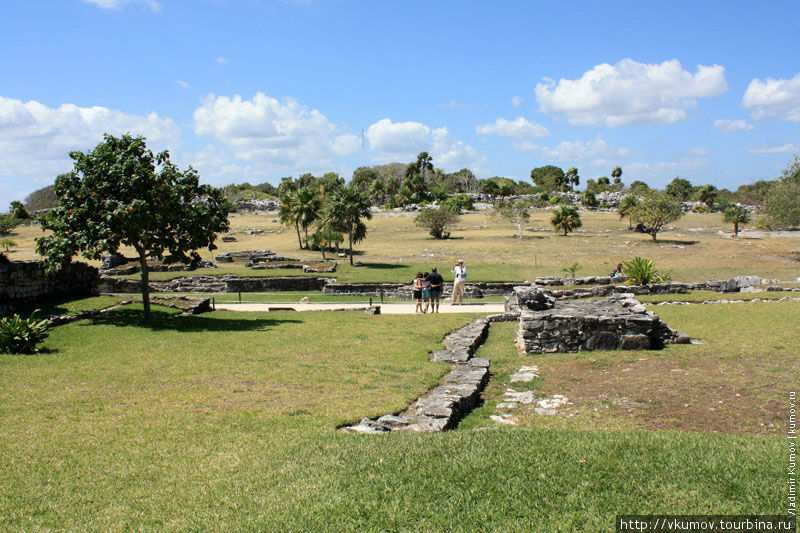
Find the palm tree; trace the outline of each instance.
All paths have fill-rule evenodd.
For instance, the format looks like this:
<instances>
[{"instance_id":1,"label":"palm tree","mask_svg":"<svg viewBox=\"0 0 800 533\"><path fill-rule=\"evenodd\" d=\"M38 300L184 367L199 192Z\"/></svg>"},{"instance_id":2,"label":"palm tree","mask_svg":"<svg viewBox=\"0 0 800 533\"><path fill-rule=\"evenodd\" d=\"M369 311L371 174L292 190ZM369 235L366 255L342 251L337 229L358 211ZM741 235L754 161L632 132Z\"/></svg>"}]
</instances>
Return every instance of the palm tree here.
<instances>
[{"instance_id":1,"label":"palm tree","mask_svg":"<svg viewBox=\"0 0 800 533\"><path fill-rule=\"evenodd\" d=\"M621 183L622 170L620 166L616 166L612 171L611 173L611 177L614 178L614 184Z\"/></svg>"},{"instance_id":2,"label":"palm tree","mask_svg":"<svg viewBox=\"0 0 800 533\"><path fill-rule=\"evenodd\" d=\"M369 198L355 187L345 186L334 192L330 199L323 226L331 230L340 232L348 235L350 263L353 264L352 251L353 245L363 240L366 235L366 226L361 219L372 219L372 214L370 210L371 204Z\"/></svg>"},{"instance_id":3,"label":"palm tree","mask_svg":"<svg viewBox=\"0 0 800 533\"><path fill-rule=\"evenodd\" d=\"M737 205L733 205L724 210L724 221L734 225L734 237L738 236L740 224L746 224L750 222L751 218L749 213L742 207Z\"/></svg>"},{"instance_id":4,"label":"palm tree","mask_svg":"<svg viewBox=\"0 0 800 533\"><path fill-rule=\"evenodd\" d=\"M292 190L288 190L280 197L279 214L279 219L283 225L294 225L296 230L300 249L303 249L299 226L300 226L300 217L298 207L299 202L297 196L299 192Z\"/></svg>"},{"instance_id":5,"label":"palm tree","mask_svg":"<svg viewBox=\"0 0 800 533\"><path fill-rule=\"evenodd\" d=\"M320 196L321 194L311 188L303 188L296 193L295 197L296 203L295 207L298 223L303 229L305 236L307 242L308 240L308 227L321 218L320 210L322 204Z\"/></svg>"},{"instance_id":6,"label":"palm tree","mask_svg":"<svg viewBox=\"0 0 800 533\"><path fill-rule=\"evenodd\" d=\"M579 186L580 180L578 173L578 170L574 167L570 167L565 174L566 182L567 187L572 191L575 187Z\"/></svg>"},{"instance_id":7,"label":"palm tree","mask_svg":"<svg viewBox=\"0 0 800 533\"><path fill-rule=\"evenodd\" d=\"M629 229L632 229L632 215L634 208L640 203L637 197L633 195L626 195L618 206L618 211L620 218L629 217Z\"/></svg>"},{"instance_id":8,"label":"palm tree","mask_svg":"<svg viewBox=\"0 0 800 533\"><path fill-rule=\"evenodd\" d=\"M552 218L551 219L551 223L556 230L563 230L565 237L569 231L573 231L582 226L580 215L574 206L563 206L555 210Z\"/></svg>"}]
</instances>

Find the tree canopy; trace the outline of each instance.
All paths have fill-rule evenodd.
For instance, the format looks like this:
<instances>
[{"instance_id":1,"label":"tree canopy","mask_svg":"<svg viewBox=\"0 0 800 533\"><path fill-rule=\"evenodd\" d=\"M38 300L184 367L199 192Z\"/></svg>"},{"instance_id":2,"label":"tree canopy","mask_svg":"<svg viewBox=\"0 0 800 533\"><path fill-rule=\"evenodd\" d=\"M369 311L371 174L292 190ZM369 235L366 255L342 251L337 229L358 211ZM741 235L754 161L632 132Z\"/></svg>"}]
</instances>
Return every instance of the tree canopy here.
<instances>
[{"instance_id":1,"label":"tree canopy","mask_svg":"<svg viewBox=\"0 0 800 533\"><path fill-rule=\"evenodd\" d=\"M684 213L679 201L673 196L667 193L654 193L649 195L631 210L631 216L643 224L647 233L651 235L653 241L657 241L657 233L666 225L682 217Z\"/></svg>"},{"instance_id":2,"label":"tree canopy","mask_svg":"<svg viewBox=\"0 0 800 533\"><path fill-rule=\"evenodd\" d=\"M545 166L532 169L530 175L532 182L546 192L551 192L555 190L562 190L566 184L566 180L564 172L561 168L551 165L547 165Z\"/></svg>"},{"instance_id":3,"label":"tree canopy","mask_svg":"<svg viewBox=\"0 0 800 533\"><path fill-rule=\"evenodd\" d=\"M148 258L163 259L167 262L196 262L201 259L196 250L206 247L213 251L216 234L228 230L228 205L219 190L208 185L200 185L198 173L190 167L182 172L171 162L167 150L155 155L146 147L144 138L125 135L119 138L106 134L103 141L88 153L76 151L69 153L75 164L72 171L57 178L54 191L60 203L41 218L43 228L52 234L37 239L37 252L44 257L50 268L59 268L79 253L89 259L100 259L103 253L116 253L122 245L135 248L140 263L145 320L150 320L149 281Z\"/></svg>"}]
</instances>

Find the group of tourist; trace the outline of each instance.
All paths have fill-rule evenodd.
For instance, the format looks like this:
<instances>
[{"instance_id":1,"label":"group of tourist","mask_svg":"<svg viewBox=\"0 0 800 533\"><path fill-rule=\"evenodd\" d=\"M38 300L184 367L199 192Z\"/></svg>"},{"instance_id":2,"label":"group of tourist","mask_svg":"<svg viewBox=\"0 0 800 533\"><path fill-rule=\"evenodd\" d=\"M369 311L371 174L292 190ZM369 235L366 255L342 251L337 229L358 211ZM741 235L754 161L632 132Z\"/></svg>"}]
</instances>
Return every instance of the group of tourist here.
<instances>
[{"instance_id":1,"label":"group of tourist","mask_svg":"<svg viewBox=\"0 0 800 533\"><path fill-rule=\"evenodd\" d=\"M437 267L432 267L431 272L418 272L412 283L412 295L416 302L415 313L425 314L430 310L431 313L438 313L441 296L443 291L444 279L437 271ZM463 262L463 260L459 260L450 271L454 274L453 297L452 301L453 305L463 304L463 300L465 293L464 285L466 277L466 267Z\"/></svg>"}]
</instances>

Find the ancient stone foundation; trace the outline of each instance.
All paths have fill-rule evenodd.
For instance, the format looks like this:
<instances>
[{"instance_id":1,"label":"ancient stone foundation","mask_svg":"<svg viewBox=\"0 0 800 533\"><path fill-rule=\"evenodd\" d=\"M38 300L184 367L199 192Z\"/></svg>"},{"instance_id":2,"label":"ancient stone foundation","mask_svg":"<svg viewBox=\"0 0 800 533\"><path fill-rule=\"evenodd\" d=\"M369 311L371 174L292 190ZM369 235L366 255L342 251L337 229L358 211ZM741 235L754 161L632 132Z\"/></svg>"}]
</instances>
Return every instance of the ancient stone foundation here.
<instances>
[{"instance_id":1,"label":"ancient stone foundation","mask_svg":"<svg viewBox=\"0 0 800 533\"><path fill-rule=\"evenodd\" d=\"M472 358L473 354L486 338L491 320L487 318L478 319L444 338L445 350L435 351L432 355L433 361L447 361L454 365L452 371L443 377L439 385L417 400L405 411L397 415L386 415L374 420L367 418L362 419L358 424L341 428L341 431L356 433L379 433L391 431L418 432L431 432L452 429L464 416L481 403L481 393L489 380L489 360L485 358Z\"/></svg>"},{"instance_id":2,"label":"ancient stone foundation","mask_svg":"<svg viewBox=\"0 0 800 533\"><path fill-rule=\"evenodd\" d=\"M301 291L320 291L330 282L331 278L298 276L294 277L241 277L234 275L225 275L221 276L188 276L162 282L150 282L151 291L160 292L192 292L215 293ZM99 287L102 292L117 293L140 293L140 281L110 277L102 277Z\"/></svg>"},{"instance_id":3,"label":"ancient stone foundation","mask_svg":"<svg viewBox=\"0 0 800 533\"><path fill-rule=\"evenodd\" d=\"M0 314L11 313L24 306L31 305L43 300L79 296L89 296L97 294L97 289L99 278L98 270L84 263L76 262L68 264L58 272L51 275L46 275L42 264L37 261L14 261L0 264Z\"/></svg>"},{"instance_id":4,"label":"ancient stone foundation","mask_svg":"<svg viewBox=\"0 0 800 533\"><path fill-rule=\"evenodd\" d=\"M516 333L517 350L522 354L533 354L563 352L575 352L591 350L635 350L658 349L669 343L690 343L689 337L672 330L654 314L650 312L630 293L615 294L602 301L592 300L558 300L545 292L535 288L517 287L506 303L508 311L519 309L520 314L519 327Z\"/></svg>"}]
</instances>

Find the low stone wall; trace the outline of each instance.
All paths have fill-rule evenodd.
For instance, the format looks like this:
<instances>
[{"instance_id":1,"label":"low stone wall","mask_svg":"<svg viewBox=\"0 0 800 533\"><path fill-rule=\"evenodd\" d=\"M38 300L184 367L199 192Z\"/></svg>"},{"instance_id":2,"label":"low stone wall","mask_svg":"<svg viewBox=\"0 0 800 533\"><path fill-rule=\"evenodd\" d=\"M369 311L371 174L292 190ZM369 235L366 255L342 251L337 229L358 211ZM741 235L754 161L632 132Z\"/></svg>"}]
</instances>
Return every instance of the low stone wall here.
<instances>
[{"instance_id":1,"label":"low stone wall","mask_svg":"<svg viewBox=\"0 0 800 533\"><path fill-rule=\"evenodd\" d=\"M321 291L329 282L334 281L330 278L301 276L291 277L240 277L233 275L221 276L187 276L168 281L150 281L151 291L158 292L189 292L212 293L263 292L308 291ZM108 277L102 277L98 286L101 292L120 293L136 293L141 292L139 280L133 280Z\"/></svg>"},{"instance_id":2,"label":"low stone wall","mask_svg":"<svg viewBox=\"0 0 800 533\"><path fill-rule=\"evenodd\" d=\"M357 433L380 433L390 431L417 432L428 432L441 431L454 428L460 420L481 403L481 393L489 380L489 360L485 358L472 358L473 354L484 341L488 333L490 319L478 319L449 335L443 341L446 349L433 352L432 359L436 361L446 361L454 364L452 371L443 377L439 385L417 400L405 411L397 415L386 415L374 420L365 417L356 425L341 428L341 431Z\"/></svg>"},{"instance_id":3,"label":"low stone wall","mask_svg":"<svg viewBox=\"0 0 800 533\"><path fill-rule=\"evenodd\" d=\"M411 284L387 283L362 283L342 284L336 283L326 285L322 293L326 295L341 295L375 297L380 297L382 291L385 298L412 299L413 290ZM473 283L465 283L465 290L467 298L482 298L486 296L500 296L510 294L515 286L525 286L530 284L509 282L477 282ZM444 282L442 298L452 297L453 282Z\"/></svg>"},{"instance_id":4,"label":"low stone wall","mask_svg":"<svg viewBox=\"0 0 800 533\"><path fill-rule=\"evenodd\" d=\"M689 337L672 330L654 314L650 312L630 293L612 295L604 301L590 300L558 300L538 289L516 288L514 295L521 313L516 338L518 350L521 354L553 353L619 349L627 350L658 349L669 343L689 343Z\"/></svg>"},{"instance_id":5,"label":"low stone wall","mask_svg":"<svg viewBox=\"0 0 800 533\"><path fill-rule=\"evenodd\" d=\"M72 262L59 271L49 276L45 274L43 265L37 261L13 261L5 264L0 264L0 314L11 313L24 306L31 305L44 300L77 296L89 296L97 294L99 274L97 269L81 262Z\"/></svg>"}]
</instances>

